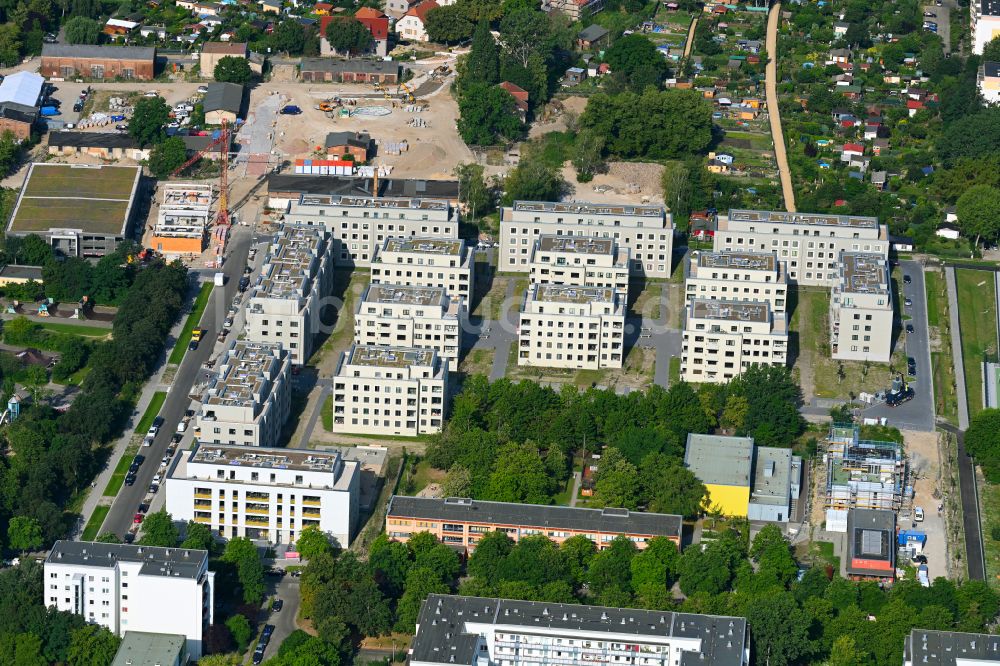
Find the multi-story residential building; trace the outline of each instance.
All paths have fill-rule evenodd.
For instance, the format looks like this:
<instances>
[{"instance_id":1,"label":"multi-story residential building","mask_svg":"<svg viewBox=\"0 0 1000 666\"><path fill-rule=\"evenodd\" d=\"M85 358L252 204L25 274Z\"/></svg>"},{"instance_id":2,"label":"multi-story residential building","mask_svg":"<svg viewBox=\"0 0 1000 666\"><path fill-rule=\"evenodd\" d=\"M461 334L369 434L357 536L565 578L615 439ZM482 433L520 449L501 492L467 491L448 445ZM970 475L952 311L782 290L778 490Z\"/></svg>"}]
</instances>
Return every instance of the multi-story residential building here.
<instances>
[{"instance_id":1,"label":"multi-story residential building","mask_svg":"<svg viewBox=\"0 0 1000 666\"><path fill-rule=\"evenodd\" d=\"M972 47L975 54L981 55L986 44L1000 34L1000 0L973 0L970 4Z\"/></svg>"},{"instance_id":2,"label":"multi-story residential building","mask_svg":"<svg viewBox=\"0 0 1000 666\"><path fill-rule=\"evenodd\" d=\"M688 302L683 335L681 377L689 383L714 382L725 382L737 376L752 364L771 365L784 365L787 359L788 328L786 313L773 313L767 302L740 302L700 299Z\"/></svg>"},{"instance_id":3,"label":"multi-story residential building","mask_svg":"<svg viewBox=\"0 0 1000 666\"><path fill-rule=\"evenodd\" d=\"M696 252L691 256L686 281L686 296L688 303L696 298L715 300L744 301L767 301L774 313L784 313L787 308L788 282L784 264L777 260L774 252Z\"/></svg>"},{"instance_id":4,"label":"multi-story residential building","mask_svg":"<svg viewBox=\"0 0 1000 666\"><path fill-rule=\"evenodd\" d=\"M746 666L749 662L749 633L746 618L567 604L431 594L425 599L418 616L416 632L409 650L411 666L506 666L556 664L579 666L586 664L619 664L623 666L670 666L700 664L707 666Z\"/></svg>"},{"instance_id":5,"label":"multi-story residential building","mask_svg":"<svg viewBox=\"0 0 1000 666\"><path fill-rule=\"evenodd\" d=\"M334 378L333 399L333 432L414 436L440 432L444 420L448 390L448 363L433 350L427 349L353 345L349 350L341 354Z\"/></svg>"},{"instance_id":6,"label":"multi-story residential building","mask_svg":"<svg viewBox=\"0 0 1000 666\"><path fill-rule=\"evenodd\" d=\"M214 534L224 538L244 537L284 544L294 543L302 529L313 526L334 537L343 548L349 545L357 518L361 466L355 461L345 462L339 453L300 449L227 446L196 443L192 449L181 451L168 471L166 485L166 509L177 520L192 521L210 526Z\"/></svg>"},{"instance_id":7,"label":"multi-story residential building","mask_svg":"<svg viewBox=\"0 0 1000 666\"><path fill-rule=\"evenodd\" d=\"M44 563L44 601L46 606L80 615L88 621L105 627L118 636L123 636L126 631L134 631L183 635L186 639L187 651L194 660L201 656L203 631L213 622L214 588L214 572L208 570L208 552L203 550L60 540L53 545Z\"/></svg>"},{"instance_id":8,"label":"multi-story residential building","mask_svg":"<svg viewBox=\"0 0 1000 666\"><path fill-rule=\"evenodd\" d=\"M335 265L345 267L368 267L377 247L381 246L388 237L431 237L454 239L458 237L459 214L447 200L400 197L374 197L304 194L290 204L285 220L297 224L325 227L337 242L334 253Z\"/></svg>"},{"instance_id":9,"label":"multi-story residential building","mask_svg":"<svg viewBox=\"0 0 1000 666\"><path fill-rule=\"evenodd\" d=\"M584 287L547 284L534 284L526 291L520 314L518 350L518 364L528 366L588 369L621 368L624 360L625 299L616 289L604 287Z\"/></svg>"},{"instance_id":10,"label":"multi-story residential building","mask_svg":"<svg viewBox=\"0 0 1000 666\"><path fill-rule=\"evenodd\" d=\"M904 644L903 666L994 666L1000 663L1000 639L997 635L921 629L912 629L910 634L906 637Z\"/></svg>"},{"instance_id":11,"label":"multi-story residential building","mask_svg":"<svg viewBox=\"0 0 1000 666\"><path fill-rule=\"evenodd\" d=\"M371 284L402 284L444 288L450 297L464 299L467 304L471 302L474 288L474 248L468 247L463 239L450 239L427 237L387 238L376 249L371 262Z\"/></svg>"},{"instance_id":12,"label":"multi-story residential building","mask_svg":"<svg viewBox=\"0 0 1000 666\"><path fill-rule=\"evenodd\" d=\"M540 235L588 236L614 239L619 246L627 247L631 255L631 276L668 278L671 271L672 244L674 227L671 216L662 206L642 205L621 205L571 202L566 203L515 201L512 207L502 208L500 226L500 255L497 269L503 271L528 272L535 241Z\"/></svg>"},{"instance_id":13,"label":"multi-story residential building","mask_svg":"<svg viewBox=\"0 0 1000 666\"><path fill-rule=\"evenodd\" d=\"M532 284L554 284L614 288L627 299L629 283L630 253L628 247L619 247L614 239L592 236L574 236L542 235L535 240L529 264L529 276Z\"/></svg>"},{"instance_id":14,"label":"multi-story residential building","mask_svg":"<svg viewBox=\"0 0 1000 666\"><path fill-rule=\"evenodd\" d=\"M887 261L882 255L850 252L842 252L840 256L838 279L832 290L829 316L830 320L831 350L833 359L867 361L888 363L892 352L892 336L894 316Z\"/></svg>"},{"instance_id":15,"label":"multi-story residential building","mask_svg":"<svg viewBox=\"0 0 1000 666\"><path fill-rule=\"evenodd\" d=\"M524 537L541 534L559 544L574 536L583 535L593 541L598 549L606 549L617 536L624 535L643 550L651 538L667 537L680 547L682 516L640 512L616 508L598 509L482 501L465 498L442 498L393 496L388 505L385 530L388 537L405 542L416 532L429 531L444 543L463 548L470 553L484 534L494 531L503 531L515 542Z\"/></svg>"},{"instance_id":16,"label":"multi-story residential building","mask_svg":"<svg viewBox=\"0 0 1000 666\"><path fill-rule=\"evenodd\" d=\"M236 340L219 356L217 375L210 381L197 414L196 436L201 443L267 447L276 445L290 408L290 357L281 344L261 343Z\"/></svg>"},{"instance_id":17,"label":"multi-story residential building","mask_svg":"<svg viewBox=\"0 0 1000 666\"><path fill-rule=\"evenodd\" d=\"M461 339L467 316L466 305L462 299L450 297L442 287L428 287L399 284L370 284L357 305L355 313L355 343L362 346L412 347L436 350L441 358L446 359L453 367L457 367L461 346Z\"/></svg>"},{"instance_id":18,"label":"multi-story residential building","mask_svg":"<svg viewBox=\"0 0 1000 666\"><path fill-rule=\"evenodd\" d=\"M331 293L334 269L333 262L332 240L327 232L322 228L283 225L272 240L258 278L250 293L246 313L246 339L256 342L281 343L288 352L294 365L305 365L313 351L313 342L320 327L323 298Z\"/></svg>"},{"instance_id":19,"label":"multi-story residential building","mask_svg":"<svg viewBox=\"0 0 1000 666\"><path fill-rule=\"evenodd\" d=\"M158 252L173 258L198 256L204 251L206 233L211 217L211 205L214 199L214 186L210 184L196 183L165 183L162 189L162 202L157 213L157 220L150 245Z\"/></svg>"},{"instance_id":20,"label":"multi-story residential building","mask_svg":"<svg viewBox=\"0 0 1000 666\"><path fill-rule=\"evenodd\" d=\"M738 251L775 252L778 260L786 264L789 280L802 285L832 287L838 278L838 264L841 251L864 252L888 256L889 244L887 228L874 217L804 213L792 213L780 211L730 210L728 214L718 216L718 228L714 235L714 251Z\"/></svg>"}]
</instances>

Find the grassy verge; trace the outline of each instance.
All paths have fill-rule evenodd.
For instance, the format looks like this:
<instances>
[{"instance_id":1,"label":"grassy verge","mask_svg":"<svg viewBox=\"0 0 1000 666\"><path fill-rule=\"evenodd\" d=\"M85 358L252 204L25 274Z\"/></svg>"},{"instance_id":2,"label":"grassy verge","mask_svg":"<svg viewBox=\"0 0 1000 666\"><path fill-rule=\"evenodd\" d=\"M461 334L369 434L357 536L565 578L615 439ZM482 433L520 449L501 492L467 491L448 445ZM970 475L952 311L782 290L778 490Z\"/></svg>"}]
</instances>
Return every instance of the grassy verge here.
<instances>
[{"instance_id":1,"label":"grassy verge","mask_svg":"<svg viewBox=\"0 0 1000 666\"><path fill-rule=\"evenodd\" d=\"M109 336L113 331L109 328L49 322L40 323L42 328L56 333L63 333L87 337L103 338Z\"/></svg>"},{"instance_id":2,"label":"grassy verge","mask_svg":"<svg viewBox=\"0 0 1000 666\"><path fill-rule=\"evenodd\" d=\"M980 485L981 515L983 523L983 538L986 572L986 580L996 587L1000 584L1000 537L1000 516L1000 512L994 511L995 507L1000 506L1000 485L991 484L983 481Z\"/></svg>"},{"instance_id":3,"label":"grassy verge","mask_svg":"<svg viewBox=\"0 0 1000 666\"><path fill-rule=\"evenodd\" d=\"M209 282L203 284L195 300L192 310L187 319L168 360L169 364L178 364L182 361L191 340L192 331L199 323L206 307L213 287L213 283Z\"/></svg>"},{"instance_id":4,"label":"grassy verge","mask_svg":"<svg viewBox=\"0 0 1000 666\"><path fill-rule=\"evenodd\" d=\"M927 271L924 276L927 295L927 314L929 326L940 326L942 321L947 321L946 315L947 299L945 289L944 278L940 273Z\"/></svg>"},{"instance_id":5,"label":"grassy verge","mask_svg":"<svg viewBox=\"0 0 1000 666\"><path fill-rule=\"evenodd\" d=\"M414 496L432 483L441 483L444 479L447 472L433 468L426 459L420 459L403 480L400 490L403 494Z\"/></svg>"},{"instance_id":6,"label":"grassy verge","mask_svg":"<svg viewBox=\"0 0 1000 666\"><path fill-rule=\"evenodd\" d=\"M669 361L669 381L671 385L680 381L681 359L680 357L672 356Z\"/></svg>"},{"instance_id":7,"label":"grassy verge","mask_svg":"<svg viewBox=\"0 0 1000 666\"><path fill-rule=\"evenodd\" d=\"M929 271L924 274L927 294L929 334L931 346L931 368L933 376L936 415L957 426L957 396L953 360L951 352L951 334L947 300L943 275L939 273Z\"/></svg>"},{"instance_id":8,"label":"grassy verge","mask_svg":"<svg viewBox=\"0 0 1000 666\"><path fill-rule=\"evenodd\" d=\"M81 537L82 541L92 541L96 539L100 529L111 507L102 505L96 507L87 523Z\"/></svg>"},{"instance_id":9,"label":"grassy verge","mask_svg":"<svg viewBox=\"0 0 1000 666\"><path fill-rule=\"evenodd\" d=\"M468 351L459 366L459 371L468 375L477 374L489 375L492 365L494 352L486 349L476 349Z\"/></svg>"},{"instance_id":10,"label":"grassy verge","mask_svg":"<svg viewBox=\"0 0 1000 666\"><path fill-rule=\"evenodd\" d=\"M333 424L333 396L329 395L324 401L321 412L321 416L323 427L327 432L331 432Z\"/></svg>"},{"instance_id":11,"label":"grassy verge","mask_svg":"<svg viewBox=\"0 0 1000 666\"><path fill-rule=\"evenodd\" d=\"M960 269L955 270L961 332L961 341L970 419L983 408L982 401L982 364L987 357L995 358L997 334L995 285L992 272Z\"/></svg>"},{"instance_id":12,"label":"grassy verge","mask_svg":"<svg viewBox=\"0 0 1000 666\"><path fill-rule=\"evenodd\" d=\"M103 496L108 497L116 497L123 484L126 475L135 456L138 452L138 446L128 446L118 462L103 492Z\"/></svg>"},{"instance_id":13,"label":"grassy verge","mask_svg":"<svg viewBox=\"0 0 1000 666\"><path fill-rule=\"evenodd\" d=\"M149 404L139 421L135 429L135 433L144 434L152 426L153 422L163 405L168 394L163 391L156 391L153 395Z\"/></svg>"}]
</instances>

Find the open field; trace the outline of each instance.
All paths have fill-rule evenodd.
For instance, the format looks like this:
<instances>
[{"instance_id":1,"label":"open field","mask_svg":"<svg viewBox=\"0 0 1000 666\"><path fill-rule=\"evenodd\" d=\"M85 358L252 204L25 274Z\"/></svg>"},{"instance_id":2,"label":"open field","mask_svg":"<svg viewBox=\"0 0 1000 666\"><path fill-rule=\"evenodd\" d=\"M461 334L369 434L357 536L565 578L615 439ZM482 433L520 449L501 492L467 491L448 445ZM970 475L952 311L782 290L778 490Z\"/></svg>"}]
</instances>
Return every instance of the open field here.
<instances>
[{"instance_id":1,"label":"open field","mask_svg":"<svg viewBox=\"0 0 1000 666\"><path fill-rule=\"evenodd\" d=\"M213 283L207 282L202 285L195 301L192 310L187 319L180 333L168 360L169 364L178 364L182 361L191 340L192 331L199 323L206 307L213 287Z\"/></svg>"},{"instance_id":2,"label":"open field","mask_svg":"<svg viewBox=\"0 0 1000 666\"><path fill-rule=\"evenodd\" d=\"M956 279L963 360L966 378L966 386L970 418L982 409L982 364L987 356L995 359L997 335L995 286L993 272L959 269L956 272Z\"/></svg>"},{"instance_id":3,"label":"open field","mask_svg":"<svg viewBox=\"0 0 1000 666\"><path fill-rule=\"evenodd\" d=\"M86 337L102 338L110 335L112 329L98 327L50 322L44 322L40 324L42 328L56 333L63 333Z\"/></svg>"},{"instance_id":4,"label":"open field","mask_svg":"<svg viewBox=\"0 0 1000 666\"><path fill-rule=\"evenodd\" d=\"M992 484L983 481L980 476L980 495L984 553L986 570L986 580L996 588L1000 583L1000 537L1000 514L994 508L1000 506L1000 485Z\"/></svg>"},{"instance_id":5,"label":"open field","mask_svg":"<svg viewBox=\"0 0 1000 666\"><path fill-rule=\"evenodd\" d=\"M92 541L96 539L101 526L110 510L111 507L107 505L100 505L95 508L82 533L81 540L86 541Z\"/></svg>"}]
</instances>

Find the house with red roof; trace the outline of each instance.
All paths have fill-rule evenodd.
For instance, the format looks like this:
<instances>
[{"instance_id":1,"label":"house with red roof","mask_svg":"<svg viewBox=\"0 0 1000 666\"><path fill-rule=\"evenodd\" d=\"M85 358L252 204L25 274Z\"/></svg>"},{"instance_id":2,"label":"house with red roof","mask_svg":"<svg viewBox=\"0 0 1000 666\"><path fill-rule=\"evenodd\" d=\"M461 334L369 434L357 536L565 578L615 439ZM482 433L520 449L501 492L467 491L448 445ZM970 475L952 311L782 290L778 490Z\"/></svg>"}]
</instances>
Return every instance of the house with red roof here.
<instances>
[{"instance_id":1,"label":"house with red roof","mask_svg":"<svg viewBox=\"0 0 1000 666\"><path fill-rule=\"evenodd\" d=\"M906 100L906 105L908 112L908 116L911 118L915 116L919 111L926 108L923 102L918 100L912 99Z\"/></svg>"},{"instance_id":2,"label":"house with red roof","mask_svg":"<svg viewBox=\"0 0 1000 666\"><path fill-rule=\"evenodd\" d=\"M388 50L389 18L379 10L368 7L363 7L354 14L353 18L365 25L371 33L373 41L371 52L381 57L386 57ZM340 16L325 16L320 18L321 55L325 56L334 55L349 55L337 53L331 46L326 37L327 28L332 21L342 21L352 17Z\"/></svg>"},{"instance_id":3,"label":"house with red roof","mask_svg":"<svg viewBox=\"0 0 1000 666\"><path fill-rule=\"evenodd\" d=\"M519 113L523 122L529 109L529 93L515 84L505 81L497 85L507 91L514 98L515 106Z\"/></svg>"},{"instance_id":4,"label":"house with red roof","mask_svg":"<svg viewBox=\"0 0 1000 666\"><path fill-rule=\"evenodd\" d=\"M414 6L413 6L396 22L395 31L400 38L408 41L427 42L429 39L425 27L426 16L432 10L441 6L434 0L426 0Z\"/></svg>"},{"instance_id":5,"label":"house with red roof","mask_svg":"<svg viewBox=\"0 0 1000 666\"><path fill-rule=\"evenodd\" d=\"M855 143L845 143L843 146L841 156L841 160L847 162L856 157L861 157L864 153L864 148L862 145Z\"/></svg>"}]
</instances>

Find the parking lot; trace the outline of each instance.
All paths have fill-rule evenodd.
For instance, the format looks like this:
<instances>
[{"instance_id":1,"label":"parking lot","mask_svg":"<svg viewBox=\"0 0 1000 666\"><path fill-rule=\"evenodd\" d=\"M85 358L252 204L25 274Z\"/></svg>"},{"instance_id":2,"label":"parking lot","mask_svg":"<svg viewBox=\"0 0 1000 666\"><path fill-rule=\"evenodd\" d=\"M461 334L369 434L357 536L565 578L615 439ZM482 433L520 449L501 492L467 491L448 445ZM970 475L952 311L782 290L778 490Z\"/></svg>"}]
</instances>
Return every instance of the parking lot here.
<instances>
[{"instance_id":1,"label":"parking lot","mask_svg":"<svg viewBox=\"0 0 1000 666\"><path fill-rule=\"evenodd\" d=\"M943 44L943 50L945 54L950 54L950 8L942 4L940 6L933 4L924 6L922 10L924 23L935 23L937 28L936 33L941 39Z\"/></svg>"}]
</instances>

